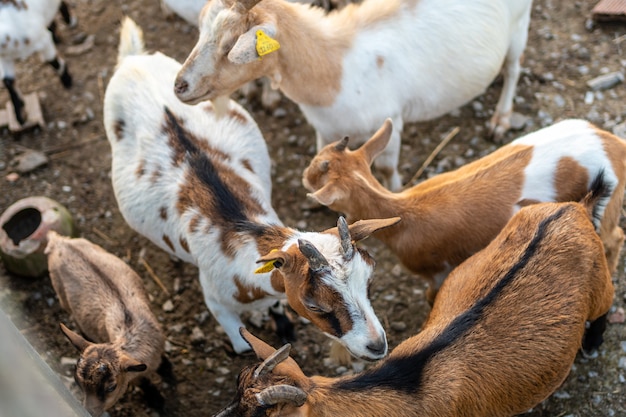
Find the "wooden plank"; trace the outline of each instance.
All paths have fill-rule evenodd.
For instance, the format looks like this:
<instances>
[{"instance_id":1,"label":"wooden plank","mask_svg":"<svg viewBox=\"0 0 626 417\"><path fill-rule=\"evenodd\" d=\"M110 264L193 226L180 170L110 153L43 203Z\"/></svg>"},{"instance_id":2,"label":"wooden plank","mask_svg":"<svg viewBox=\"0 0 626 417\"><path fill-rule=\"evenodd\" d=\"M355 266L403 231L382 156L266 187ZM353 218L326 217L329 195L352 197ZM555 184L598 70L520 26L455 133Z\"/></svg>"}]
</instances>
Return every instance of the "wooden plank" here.
<instances>
[{"instance_id":1,"label":"wooden plank","mask_svg":"<svg viewBox=\"0 0 626 417\"><path fill-rule=\"evenodd\" d=\"M43 128L45 124L39 100L37 93L31 93L24 96L25 107L27 115L26 123L22 125L18 122L15 116L15 112L11 101L7 102L6 107L6 114L8 118L9 131L16 133L31 129L38 126L38 127Z\"/></svg>"},{"instance_id":2,"label":"wooden plank","mask_svg":"<svg viewBox=\"0 0 626 417\"><path fill-rule=\"evenodd\" d=\"M626 0L601 0L592 10L592 16L595 21L609 22L620 21L626 21Z\"/></svg>"}]
</instances>

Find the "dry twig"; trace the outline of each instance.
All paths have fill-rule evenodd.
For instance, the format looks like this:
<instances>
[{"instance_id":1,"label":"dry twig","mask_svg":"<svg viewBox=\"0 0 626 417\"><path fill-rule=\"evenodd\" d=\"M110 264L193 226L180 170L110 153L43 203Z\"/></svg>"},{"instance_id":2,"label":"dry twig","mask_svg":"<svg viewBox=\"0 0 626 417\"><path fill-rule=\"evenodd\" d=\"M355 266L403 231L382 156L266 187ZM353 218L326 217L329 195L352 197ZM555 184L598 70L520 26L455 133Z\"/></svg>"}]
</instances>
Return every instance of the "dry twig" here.
<instances>
[{"instance_id":1,"label":"dry twig","mask_svg":"<svg viewBox=\"0 0 626 417\"><path fill-rule=\"evenodd\" d=\"M459 126L453 128L433 151L429 156L411 179L405 186L405 189L413 185L422 174L424 171L441 151L449 142L452 139L457 135L460 130Z\"/></svg>"}]
</instances>

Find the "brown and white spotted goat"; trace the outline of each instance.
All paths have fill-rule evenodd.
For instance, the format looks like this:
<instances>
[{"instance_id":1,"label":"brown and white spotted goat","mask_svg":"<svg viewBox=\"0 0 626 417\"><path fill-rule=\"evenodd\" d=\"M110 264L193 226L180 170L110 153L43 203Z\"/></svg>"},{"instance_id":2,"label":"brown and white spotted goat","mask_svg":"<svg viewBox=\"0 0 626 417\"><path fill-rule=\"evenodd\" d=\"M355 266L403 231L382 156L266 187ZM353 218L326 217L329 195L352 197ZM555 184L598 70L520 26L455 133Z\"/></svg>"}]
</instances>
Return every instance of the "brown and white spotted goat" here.
<instances>
[{"instance_id":1,"label":"brown and white spotted goat","mask_svg":"<svg viewBox=\"0 0 626 417\"><path fill-rule=\"evenodd\" d=\"M104 118L107 135L112 149L112 180L120 210L129 225L165 250L185 261L197 265L206 304L229 337L236 353L250 349L237 330L243 325L239 316L241 312L270 307L285 297L294 309L330 336L340 341L354 356L374 360L386 356L387 346L385 333L367 297L367 288L373 272L374 262L367 253L355 247L353 243L382 228L396 223L399 219L371 220L348 226L340 219L339 226L321 233L302 232L283 226L271 205L270 160L265 142L256 124L243 108L230 100L226 115L218 118L209 102L190 106L178 101L170 87L180 67L179 63L159 53L144 55L140 29L128 18L123 23L118 67L107 88L104 105ZM255 275L258 260L267 264Z\"/></svg>"},{"instance_id":2,"label":"brown and white spotted goat","mask_svg":"<svg viewBox=\"0 0 626 417\"><path fill-rule=\"evenodd\" d=\"M64 60L58 56L54 43L57 42L54 18L59 10L66 24L74 26L76 21L70 14L69 9L65 1L55 0L1 0L0 5L0 66L2 73L3 82L9 93L18 123L24 124L27 118L23 99L15 84L15 61L25 59L35 53L39 53L44 60L53 67L58 74L64 87L69 88L73 82Z\"/></svg>"},{"instance_id":3,"label":"brown and white spotted goat","mask_svg":"<svg viewBox=\"0 0 626 417\"><path fill-rule=\"evenodd\" d=\"M277 351L243 330L245 336L264 363L246 368L239 375L236 399L217 416L259 417L263 416L315 417L348 415L356 417L459 417L505 417L523 413L542 401L559 387L568 374L583 339L586 349L595 347L602 341L603 317L612 304L613 287L602 244L590 219L592 212L597 225L602 211L602 181L595 181L592 193L584 203L542 203L522 208L487 247L468 259L452 272L441 288L430 315L421 332L403 342L374 367L360 374L336 378L306 377L294 360L288 357L289 344ZM586 319L595 323L584 337Z\"/></svg>"},{"instance_id":4,"label":"brown and white spotted goat","mask_svg":"<svg viewBox=\"0 0 626 417\"><path fill-rule=\"evenodd\" d=\"M84 239L73 239L61 236L52 231L48 233L48 243L46 250L51 281L63 309L69 312L86 339L61 324L61 329L71 342L80 352L74 378L85 394L84 406L95 417L111 407L126 393L129 384L154 374L161 363L165 339L157 319L150 310L149 301L140 277L123 261L96 245Z\"/></svg>"},{"instance_id":5,"label":"brown and white spotted goat","mask_svg":"<svg viewBox=\"0 0 626 417\"><path fill-rule=\"evenodd\" d=\"M326 146L312 161L303 176L304 186L311 192L310 197L336 211L345 213L351 221L371 218L401 216L402 224L377 233L377 237L392 249L408 269L426 279L429 284L428 299L431 305L437 290L453 268L467 258L487 245L522 206L536 202L563 201L578 201L584 197L594 176L603 171L610 194L599 201L599 216L596 220L605 249L610 271L615 270L625 235L619 225L626 179L626 142L581 120L567 120L522 137L486 156L454 171L438 175L400 193L393 193L382 187L371 173L370 166L387 145L391 136L392 126L389 119L371 139L354 152L347 148L348 139Z\"/></svg>"}]
</instances>

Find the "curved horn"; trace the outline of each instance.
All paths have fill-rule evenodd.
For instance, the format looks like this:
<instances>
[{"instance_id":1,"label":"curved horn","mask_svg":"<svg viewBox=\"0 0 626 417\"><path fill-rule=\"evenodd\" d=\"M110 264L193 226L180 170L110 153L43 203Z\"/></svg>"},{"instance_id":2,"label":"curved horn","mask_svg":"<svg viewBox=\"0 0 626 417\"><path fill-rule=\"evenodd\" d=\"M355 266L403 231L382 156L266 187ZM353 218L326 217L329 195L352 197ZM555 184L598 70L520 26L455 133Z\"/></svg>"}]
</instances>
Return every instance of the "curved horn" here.
<instances>
[{"instance_id":1,"label":"curved horn","mask_svg":"<svg viewBox=\"0 0 626 417\"><path fill-rule=\"evenodd\" d=\"M334 146L337 151L344 151L347 147L349 139L349 138L350 137L346 136Z\"/></svg>"},{"instance_id":2,"label":"curved horn","mask_svg":"<svg viewBox=\"0 0 626 417\"><path fill-rule=\"evenodd\" d=\"M325 258L317 249L313 244L303 239L298 239L299 250L307 259L309 263L309 266L313 272L319 272L328 268L329 268L329 263Z\"/></svg>"},{"instance_id":3,"label":"curved horn","mask_svg":"<svg viewBox=\"0 0 626 417\"><path fill-rule=\"evenodd\" d=\"M337 223L338 232L341 240L341 244L346 260L350 261L353 257L355 252L350 235L347 222L343 216L340 216Z\"/></svg>"},{"instance_id":4,"label":"curved horn","mask_svg":"<svg viewBox=\"0 0 626 417\"><path fill-rule=\"evenodd\" d=\"M234 412L238 405L238 402L234 402L236 403L231 404L225 408L217 414L216 414L212 417L229 417L235 414L234 413Z\"/></svg>"},{"instance_id":5,"label":"curved horn","mask_svg":"<svg viewBox=\"0 0 626 417\"><path fill-rule=\"evenodd\" d=\"M286 344L277 350L264 360L256 369L253 374L253 378L255 379L266 374L270 372L280 363L289 357L289 354L291 346L290 344Z\"/></svg>"},{"instance_id":6,"label":"curved horn","mask_svg":"<svg viewBox=\"0 0 626 417\"><path fill-rule=\"evenodd\" d=\"M306 402L307 394L301 389L290 385L286 385L277 385L266 388L256 395L257 400L261 406L268 406L275 405L281 402L288 402L293 404L298 407L302 406Z\"/></svg>"}]
</instances>

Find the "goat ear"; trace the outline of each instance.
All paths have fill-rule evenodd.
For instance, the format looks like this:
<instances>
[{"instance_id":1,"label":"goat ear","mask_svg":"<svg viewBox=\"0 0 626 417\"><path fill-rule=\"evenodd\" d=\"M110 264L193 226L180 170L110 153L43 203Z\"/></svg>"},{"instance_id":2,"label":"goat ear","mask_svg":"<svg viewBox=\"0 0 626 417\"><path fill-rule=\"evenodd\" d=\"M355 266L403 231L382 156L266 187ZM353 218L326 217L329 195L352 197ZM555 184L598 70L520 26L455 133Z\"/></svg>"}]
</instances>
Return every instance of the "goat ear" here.
<instances>
[{"instance_id":1,"label":"goat ear","mask_svg":"<svg viewBox=\"0 0 626 417\"><path fill-rule=\"evenodd\" d=\"M128 372L142 372L147 369L147 365L136 360L129 356L125 354L121 356L120 361L121 368Z\"/></svg>"},{"instance_id":2,"label":"goat ear","mask_svg":"<svg viewBox=\"0 0 626 417\"><path fill-rule=\"evenodd\" d=\"M68 328L62 323L60 323L61 330L73 345L76 347L78 351L82 353L86 348L92 344L86 340L81 336Z\"/></svg>"},{"instance_id":3,"label":"goat ear","mask_svg":"<svg viewBox=\"0 0 626 417\"><path fill-rule=\"evenodd\" d=\"M398 223L402 219L399 217L392 217L394 218L360 220L348 226L351 238L355 241L359 241L364 239L368 237L373 233L380 230L394 225Z\"/></svg>"},{"instance_id":4,"label":"goat ear","mask_svg":"<svg viewBox=\"0 0 626 417\"><path fill-rule=\"evenodd\" d=\"M291 255L285 252L274 249L256 261L258 263L264 262L264 264L255 270L256 274L271 272L273 269L282 267L283 265L291 260Z\"/></svg>"},{"instance_id":5,"label":"goat ear","mask_svg":"<svg viewBox=\"0 0 626 417\"><path fill-rule=\"evenodd\" d=\"M307 197L311 198L320 204L327 206L331 205L340 198L343 197L342 192L338 188L333 186L332 182L329 182L317 191L313 193L308 193Z\"/></svg>"},{"instance_id":6,"label":"goat ear","mask_svg":"<svg viewBox=\"0 0 626 417\"><path fill-rule=\"evenodd\" d=\"M379 129L365 144L360 147L358 151L362 153L367 162L371 165L377 156L384 151L390 140L393 129L391 118L387 118Z\"/></svg>"},{"instance_id":7,"label":"goat ear","mask_svg":"<svg viewBox=\"0 0 626 417\"><path fill-rule=\"evenodd\" d=\"M239 330L241 335L249 344L259 359L264 360L273 354L277 350L262 340L253 335L242 326ZM303 381L308 379L296 362L290 357L287 358L276 366L273 371L276 374L289 376L296 381Z\"/></svg>"},{"instance_id":8,"label":"goat ear","mask_svg":"<svg viewBox=\"0 0 626 417\"><path fill-rule=\"evenodd\" d=\"M238 65L246 64L254 61L260 58L257 46L259 44L262 48L265 44L269 45L266 49L269 53L279 48L278 42L272 38L276 32L276 27L272 24L266 23L262 25L256 25L240 36L234 46L228 54L229 61Z\"/></svg>"}]
</instances>

